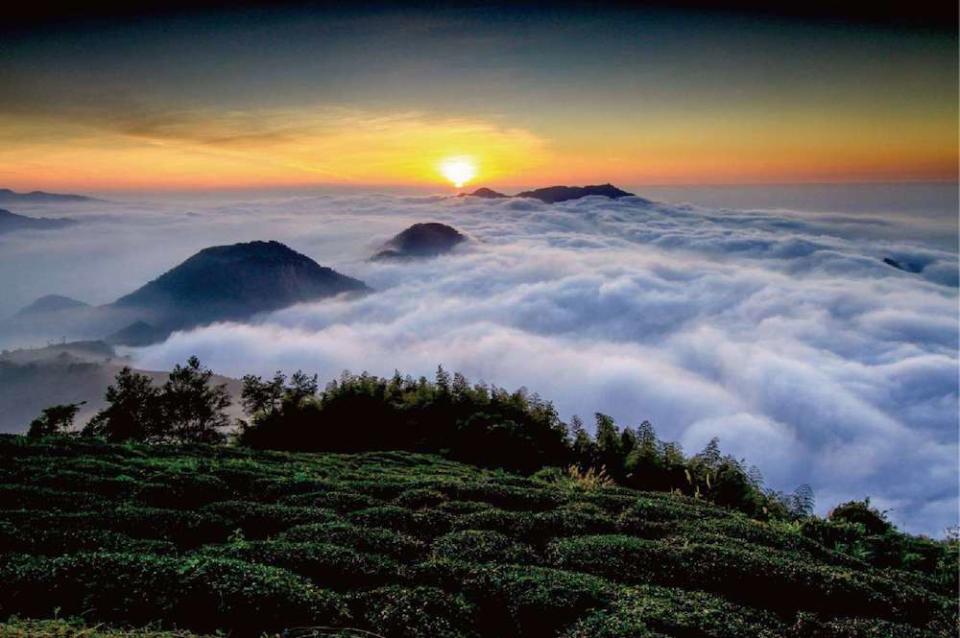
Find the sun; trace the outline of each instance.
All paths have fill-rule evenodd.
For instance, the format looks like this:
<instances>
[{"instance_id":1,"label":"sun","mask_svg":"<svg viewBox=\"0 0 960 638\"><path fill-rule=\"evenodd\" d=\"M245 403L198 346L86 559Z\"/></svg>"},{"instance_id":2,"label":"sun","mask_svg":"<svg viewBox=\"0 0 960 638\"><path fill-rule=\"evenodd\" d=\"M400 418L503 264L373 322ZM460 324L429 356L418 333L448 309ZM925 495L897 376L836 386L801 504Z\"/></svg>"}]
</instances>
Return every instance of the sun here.
<instances>
[{"instance_id":1,"label":"sun","mask_svg":"<svg viewBox=\"0 0 960 638\"><path fill-rule=\"evenodd\" d=\"M475 163L471 158L465 157L455 157L444 160L439 167L440 173L456 187L459 188L474 178L477 173L477 168Z\"/></svg>"}]
</instances>

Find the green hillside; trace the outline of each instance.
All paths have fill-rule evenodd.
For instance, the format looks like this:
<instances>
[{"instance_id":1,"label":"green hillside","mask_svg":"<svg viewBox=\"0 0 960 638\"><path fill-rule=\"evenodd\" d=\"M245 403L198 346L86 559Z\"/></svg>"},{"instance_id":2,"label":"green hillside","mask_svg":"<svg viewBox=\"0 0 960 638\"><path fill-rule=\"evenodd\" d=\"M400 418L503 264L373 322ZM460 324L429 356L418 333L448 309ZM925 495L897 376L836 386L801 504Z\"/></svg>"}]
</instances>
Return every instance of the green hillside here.
<instances>
[{"instance_id":1,"label":"green hillside","mask_svg":"<svg viewBox=\"0 0 960 638\"><path fill-rule=\"evenodd\" d=\"M284 635L364 635L360 629L387 637L542 636L630 638L767 636L808 637L952 636L956 634L955 557L949 545L887 531L881 546L865 522L817 519L763 522L690 496L598 485L574 474L548 470L526 477L413 452L307 453L252 451L232 446L111 444L94 439L1 437L0 446L0 616L0 636L159 637L169 630L251 636L302 628ZM889 546L900 538L897 562L883 557L877 548ZM81 618L88 628L65 622L37 622L29 619Z\"/></svg>"}]
</instances>

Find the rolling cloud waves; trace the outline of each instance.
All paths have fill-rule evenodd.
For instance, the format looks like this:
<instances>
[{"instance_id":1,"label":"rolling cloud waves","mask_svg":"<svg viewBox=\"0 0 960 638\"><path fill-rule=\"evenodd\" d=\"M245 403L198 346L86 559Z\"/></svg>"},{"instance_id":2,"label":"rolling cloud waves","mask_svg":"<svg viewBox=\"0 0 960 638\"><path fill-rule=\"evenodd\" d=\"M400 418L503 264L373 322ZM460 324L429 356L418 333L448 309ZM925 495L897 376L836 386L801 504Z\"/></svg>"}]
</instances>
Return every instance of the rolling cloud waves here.
<instances>
[{"instance_id":1,"label":"rolling cloud waves","mask_svg":"<svg viewBox=\"0 0 960 638\"><path fill-rule=\"evenodd\" d=\"M821 512L842 500L868 496L906 530L939 535L958 520L958 381L957 254L920 239L904 239L921 221L882 216L723 210L653 203L637 197L614 201L595 197L551 206L530 200L484 200L344 194L232 205L199 205L191 218L158 210L98 224L112 239L96 240L124 246L123 260L137 263L129 278L151 268L154 276L203 245L258 238L282 240L325 265L365 281L378 291L364 298L298 305L243 324L219 324L175 334L163 344L132 351L138 367L161 370L195 353L218 373L233 375L303 368L329 380L344 370L431 375L437 364L511 389L522 385L554 401L563 417L606 411L624 425L651 419L661 436L694 451L719 435L722 449L759 466L770 486L788 490L803 482L813 485ZM451 255L421 262L386 263L365 261L381 241L418 220L448 222L474 239ZM915 275L882 263L884 256L923 269ZM76 229L66 243L72 246L95 240ZM119 295L146 280L112 282ZM52 274L25 287L51 286L57 281ZM17 261L0 262L0 275Z\"/></svg>"}]
</instances>

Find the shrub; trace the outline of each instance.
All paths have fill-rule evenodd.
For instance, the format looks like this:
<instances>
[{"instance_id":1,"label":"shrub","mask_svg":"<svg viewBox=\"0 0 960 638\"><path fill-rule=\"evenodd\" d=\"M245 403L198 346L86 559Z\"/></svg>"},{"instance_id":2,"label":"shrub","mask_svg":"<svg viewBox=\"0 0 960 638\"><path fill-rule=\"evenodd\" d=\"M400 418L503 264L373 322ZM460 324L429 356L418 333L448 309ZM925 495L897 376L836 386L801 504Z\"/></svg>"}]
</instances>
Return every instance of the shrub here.
<instances>
[{"instance_id":1,"label":"shrub","mask_svg":"<svg viewBox=\"0 0 960 638\"><path fill-rule=\"evenodd\" d=\"M617 521L606 515L572 509L560 509L548 512L541 512L534 515L534 525L537 539L540 543L554 537L586 534L591 533L614 533L617 529Z\"/></svg>"},{"instance_id":2,"label":"shrub","mask_svg":"<svg viewBox=\"0 0 960 638\"><path fill-rule=\"evenodd\" d=\"M588 611L604 605L608 602L611 592L609 585L601 580L587 575L543 568L511 566L490 568L471 575L467 582L468 593L478 600L479 628L481 635L537 637L553 635Z\"/></svg>"},{"instance_id":3,"label":"shrub","mask_svg":"<svg viewBox=\"0 0 960 638\"><path fill-rule=\"evenodd\" d=\"M937 635L947 636L954 633L945 627L943 632L926 631L912 627L877 619L856 618L820 619L811 614L799 614L796 622L786 634L787 638L931 638Z\"/></svg>"},{"instance_id":4,"label":"shrub","mask_svg":"<svg viewBox=\"0 0 960 638\"><path fill-rule=\"evenodd\" d=\"M448 590L457 590L477 607L477 633L483 636L514 637L529 637L552 636L588 611L605 606L611 599L613 588L608 582L590 575L540 567L467 563L449 560L432 560L413 566L407 575L411 581L420 584L425 583Z\"/></svg>"},{"instance_id":5,"label":"shrub","mask_svg":"<svg viewBox=\"0 0 960 638\"><path fill-rule=\"evenodd\" d=\"M449 529L451 522L451 516L437 510L415 511L395 506L381 506L357 511L348 515L348 519L353 523L360 526L385 528L420 537L432 537L443 533Z\"/></svg>"},{"instance_id":6,"label":"shrub","mask_svg":"<svg viewBox=\"0 0 960 638\"><path fill-rule=\"evenodd\" d=\"M248 491L262 496L263 500L270 501L280 499L285 500L296 495L315 494L321 494L337 488L337 483L321 479L291 478L287 477L277 478L272 477L255 480Z\"/></svg>"},{"instance_id":7,"label":"shrub","mask_svg":"<svg viewBox=\"0 0 960 638\"><path fill-rule=\"evenodd\" d=\"M682 545L643 540L625 536L590 536L557 540L551 545L550 554L553 563L560 567L576 569L631 583L655 583L718 592L742 603L786 613L804 610L893 618L929 619L932 607L930 599L919 590L866 575L833 569L788 559L776 554L689 543L684 540Z\"/></svg>"},{"instance_id":8,"label":"shrub","mask_svg":"<svg viewBox=\"0 0 960 638\"><path fill-rule=\"evenodd\" d=\"M294 526L310 523L320 523L331 519L335 515L327 510L308 507L299 507L277 504L260 503L248 501L222 501L205 506L202 511L217 515L227 521L231 529L240 528L246 536L253 538L265 538Z\"/></svg>"},{"instance_id":9,"label":"shrub","mask_svg":"<svg viewBox=\"0 0 960 638\"><path fill-rule=\"evenodd\" d=\"M280 567L309 578L317 585L334 589L348 589L373 586L386 583L397 574L398 565L395 561L380 555L363 554L352 549L332 544L305 542L273 541L254 541L207 547L202 550L203 555L228 558Z\"/></svg>"},{"instance_id":10,"label":"shrub","mask_svg":"<svg viewBox=\"0 0 960 638\"><path fill-rule=\"evenodd\" d=\"M105 621L127 622L142 625L161 619L172 619L180 580L179 563L174 559L143 555L98 553L82 554L45 558L19 555L0 565L0 581L5 584L0 590L0 607L5 615L18 614L35 617L51 617L57 610L66 615L94 613L98 619Z\"/></svg>"},{"instance_id":11,"label":"shrub","mask_svg":"<svg viewBox=\"0 0 960 638\"><path fill-rule=\"evenodd\" d=\"M424 543L412 537L389 529L357 527L344 522L332 521L333 522L296 526L278 535L277 539L289 542L323 542L352 548L359 551L379 553L404 560L419 556L424 552Z\"/></svg>"},{"instance_id":12,"label":"shrub","mask_svg":"<svg viewBox=\"0 0 960 638\"><path fill-rule=\"evenodd\" d=\"M0 606L5 614L21 614L31 616L52 616L56 610L66 614L92 614L100 620L145 625L159 621L197 631L226 630L237 636L256 636L265 631L278 630L289 626L341 624L349 617L343 599L333 593L315 588L309 581L281 569L229 560L201 558L185 560L141 555L94 553L50 558L20 556L0 566L0 577L6 586L0 591Z\"/></svg>"},{"instance_id":13,"label":"shrub","mask_svg":"<svg viewBox=\"0 0 960 638\"><path fill-rule=\"evenodd\" d=\"M828 518L832 521L862 525L868 534L883 534L892 528L884 513L870 506L869 499L862 501L852 501L836 506L829 514Z\"/></svg>"},{"instance_id":14,"label":"shrub","mask_svg":"<svg viewBox=\"0 0 960 638\"><path fill-rule=\"evenodd\" d=\"M486 510L494 509L492 505L486 502L465 500L466 501L455 500L451 501L446 501L438 505L437 509L455 516L458 516Z\"/></svg>"},{"instance_id":15,"label":"shrub","mask_svg":"<svg viewBox=\"0 0 960 638\"><path fill-rule=\"evenodd\" d=\"M151 477L151 482L141 485L136 497L138 501L153 507L180 509L193 509L221 500L230 495L231 491L226 483L217 476L184 472Z\"/></svg>"},{"instance_id":16,"label":"shrub","mask_svg":"<svg viewBox=\"0 0 960 638\"><path fill-rule=\"evenodd\" d=\"M621 519L624 523L635 522L643 523L654 522L686 521L700 519L727 518L737 516L734 511L710 505L690 499L676 497L668 500L651 498L645 496L636 499L632 505L622 512Z\"/></svg>"},{"instance_id":17,"label":"shrub","mask_svg":"<svg viewBox=\"0 0 960 638\"><path fill-rule=\"evenodd\" d=\"M224 540L232 529L229 520L212 512L202 510L194 511L141 507L129 505L124 505L103 515L103 523L116 530L135 538L162 540L168 540L180 547L187 548Z\"/></svg>"},{"instance_id":18,"label":"shrub","mask_svg":"<svg viewBox=\"0 0 960 638\"><path fill-rule=\"evenodd\" d=\"M350 616L344 600L335 593L314 587L309 581L282 569L232 560L203 558L191 560L182 565L180 572L183 580L183 589L174 615L186 626L199 631L226 629L245 636L254 636L266 631L276 631L287 627L343 624Z\"/></svg>"},{"instance_id":19,"label":"shrub","mask_svg":"<svg viewBox=\"0 0 960 638\"><path fill-rule=\"evenodd\" d=\"M443 493L432 489L420 488L418 489L413 489L402 492L394 501L395 504L401 507L412 509L434 508L448 499Z\"/></svg>"},{"instance_id":20,"label":"shrub","mask_svg":"<svg viewBox=\"0 0 960 638\"><path fill-rule=\"evenodd\" d=\"M475 562L514 563L522 563L537 562L536 554L531 547L521 544L498 532L487 530L464 530L446 534L435 541L432 548L433 554L438 558L444 558Z\"/></svg>"},{"instance_id":21,"label":"shrub","mask_svg":"<svg viewBox=\"0 0 960 638\"><path fill-rule=\"evenodd\" d=\"M132 495L141 487L141 483L132 477L125 475L112 464L106 464L105 468L93 467L83 472L62 468L43 472L29 478L30 482L35 485L70 491L82 491L106 497L126 497ZM99 475L88 473L102 471L106 475Z\"/></svg>"},{"instance_id":22,"label":"shrub","mask_svg":"<svg viewBox=\"0 0 960 638\"><path fill-rule=\"evenodd\" d=\"M107 506L108 502L99 495L76 491L63 491L56 489L27 485L0 484L0 509L39 509L44 510L55 509L67 511L87 510L98 509Z\"/></svg>"},{"instance_id":23,"label":"shrub","mask_svg":"<svg viewBox=\"0 0 960 638\"><path fill-rule=\"evenodd\" d=\"M20 528L13 525L0 523L0 553L15 552L52 556L87 551L101 551L156 554L175 554L178 550L173 543L163 540L134 539L124 534L110 530L63 527L40 527L28 526Z\"/></svg>"},{"instance_id":24,"label":"shrub","mask_svg":"<svg viewBox=\"0 0 960 638\"><path fill-rule=\"evenodd\" d=\"M345 513L382 505L377 499L363 494L341 491L326 491L322 492L310 492L286 496L281 499L282 503L295 506L307 506L333 510L339 513Z\"/></svg>"},{"instance_id":25,"label":"shrub","mask_svg":"<svg viewBox=\"0 0 960 638\"><path fill-rule=\"evenodd\" d=\"M585 617L565 633L563 638L659 638L663 636L695 636L705 638L740 638L746 636L761 638L781 638L786 630L779 619L771 613L733 604L721 598L701 592L677 590L651 586L623 589L610 608L599 610Z\"/></svg>"},{"instance_id":26,"label":"shrub","mask_svg":"<svg viewBox=\"0 0 960 638\"><path fill-rule=\"evenodd\" d=\"M533 536L536 525L535 517L529 512L514 512L498 509L487 509L464 515L459 517L453 521L453 528L458 529L475 529L497 531L516 538L527 539Z\"/></svg>"},{"instance_id":27,"label":"shrub","mask_svg":"<svg viewBox=\"0 0 960 638\"><path fill-rule=\"evenodd\" d=\"M375 632L395 638L457 638L476 635L472 632L473 619L473 608L463 597L449 594L440 589L429 587L413 587L389 586L362 593L358 597L362 621Z\"/></svg>"},{"instance_id":28,"label":"shrub","mask_svg":"<svg viewBox=\"0 0 960 638\"><path fill-rule=\"evenodd\" d=\"M499 508L507 510L538 511L553 509L564 501L564 497L553 490L531 487L520 487L492 481L467 484L456 484L443 489L449 496L458 500L472 500L486 502Z\"/></svg>"}]
</instances>

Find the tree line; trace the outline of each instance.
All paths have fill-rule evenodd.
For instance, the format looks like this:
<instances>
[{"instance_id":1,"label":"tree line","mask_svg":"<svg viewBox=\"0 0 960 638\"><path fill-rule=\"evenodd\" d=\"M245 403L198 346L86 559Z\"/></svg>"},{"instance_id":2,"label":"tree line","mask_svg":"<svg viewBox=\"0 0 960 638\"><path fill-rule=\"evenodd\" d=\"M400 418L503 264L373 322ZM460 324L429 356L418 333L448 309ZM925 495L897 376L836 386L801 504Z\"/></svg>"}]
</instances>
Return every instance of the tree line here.
<instances>
[{"instance_id":1,"label":"tree line","mask_svg":"<svg viewBox=\"0 0 960 638\"><path fill-rule=\"evenodd\" d=\"M464 462L530 474L544 468L560 468L570 476L610 482L642 490L673 491L739 509L753 516L799 518L813 513L813 494L806 485L789 495L765 490L759 471L722 452L715 438L699 453L687 457L678 443L661 441L650 423L621 427L610 416L596 412L593 434L576 415L567 423L561 420L552 403L523 388L513 391L483 383L471 383L460 373L452 375L439 366L433 380L395 374L390 378L346 372L320 390L317 376L298 371L289 376L279 372L268 378L255 375L243 376L240 401L246 416L231 435L235 444L258 449L324 452L396 450L436 453ZM192 356L184 365L176 365L163 385L156 385L150 377L123 367L105 393L107 406L90 420L79 434L119 442L223 444L228 441L230 397L225 385L213 383L213 373ZM47 407L31 424L27 436L38 437L70 431L81 403Z\"/></svg>"}]
</instances>

